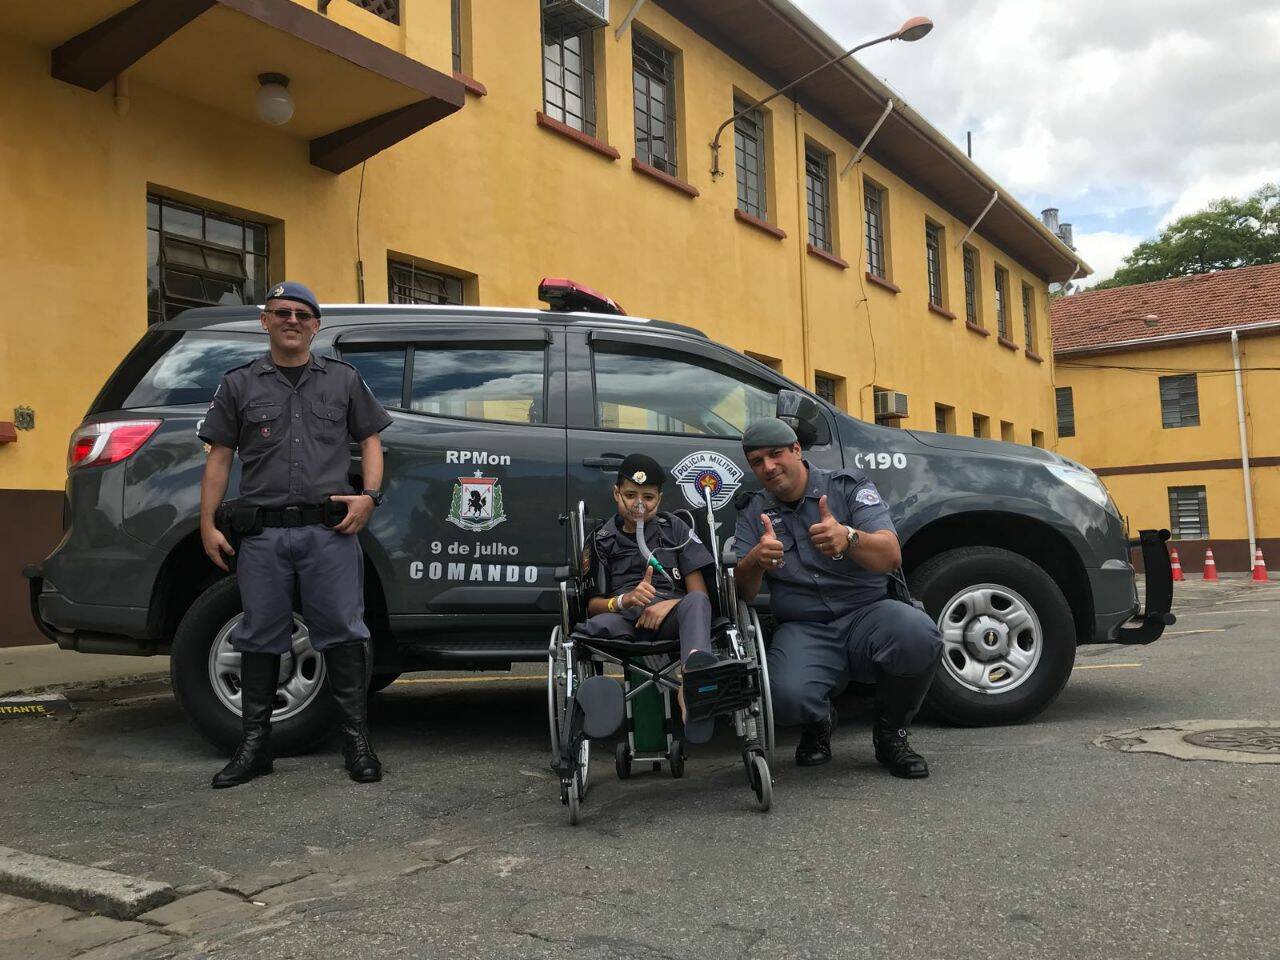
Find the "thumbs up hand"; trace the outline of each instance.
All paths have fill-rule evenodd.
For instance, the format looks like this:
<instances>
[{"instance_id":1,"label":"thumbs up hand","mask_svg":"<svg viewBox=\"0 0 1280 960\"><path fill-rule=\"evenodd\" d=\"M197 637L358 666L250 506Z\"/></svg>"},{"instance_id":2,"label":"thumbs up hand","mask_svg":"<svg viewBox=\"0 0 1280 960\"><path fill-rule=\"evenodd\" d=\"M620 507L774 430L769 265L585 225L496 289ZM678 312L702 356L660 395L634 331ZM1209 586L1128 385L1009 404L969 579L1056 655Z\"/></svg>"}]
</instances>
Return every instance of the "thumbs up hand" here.
<instances>
[{"instance_id":1,"label":"thumbs up hand","mask_svg":"<svg viewBox=\"0 0 1280 960\"><path fill-rule=\"evenodd\" d=\"M646 607L653 602L656 597L656 591L652 584L654 568L647 565L642 579L638 585L623 598L624 605L632 608L639 607Z\"/></svg>"},{"instance_id":2,"label":"thumbs up hand","mask_svg":"<svg viewBox=\"0 0 1280 960\"><path fill-rule=\"evenodd\" d=\"M827 495L823 495L819 502L820 520L809 528L809 535L812 543L820 552L827 556L842 555L849 545L849 536L846 527L834 517L829 508Z\"/></svg>"},{"instance_id":3,"label":"thumbs up hand","mask_svg":"<svg viewBox=\"0 0 1280 960\"><path fill-rule=\"evenodd\" d=\"M771 520L767 514L762 514L761 519L763 527L763 532L759 541L752 551L760 565L766 569L775 569L783 564L784 547L774 531Z\"/></svg>"}]
</instances>

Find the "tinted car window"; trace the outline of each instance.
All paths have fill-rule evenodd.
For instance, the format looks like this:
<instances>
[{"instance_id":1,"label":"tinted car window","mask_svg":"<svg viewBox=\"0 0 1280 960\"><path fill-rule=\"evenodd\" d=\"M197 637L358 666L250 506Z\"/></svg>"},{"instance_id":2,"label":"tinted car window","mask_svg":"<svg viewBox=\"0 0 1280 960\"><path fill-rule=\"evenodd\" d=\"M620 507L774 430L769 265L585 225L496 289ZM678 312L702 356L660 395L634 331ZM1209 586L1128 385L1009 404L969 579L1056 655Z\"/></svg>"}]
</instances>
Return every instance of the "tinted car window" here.
<instances>
[{"instance_id":1,"label":"tinted car window","mask_svg":"<svg viewBox=\"0 0 1280 960\"><path fill-rule=\"evenodd\" d=\"M658 352L605 352L598 349L594 356L597 424L600 428L703 435L737 438L751 421L774 416L777 389L730 368Z\"/></svg>"},{"instance_id":2,"label":"tinted car window","mask_svg":"<svg viewBox=\"0 0 1280 960\"><path fill-rule=\"evenodd\" d=\"M544 423L545 362L543 348L488 348L418 345L415 349L411 390L411 409L418 413L516 423Z\"/></svg>"},{"instance_id":3,"label":"tinted car window","mask_svg":"<svg viewBox=\"0 0 1280 960\"><path fill-rule=\"evenodd\" d=\"M402 393L406 351L401 348L343 350L342 359L356 367L375 398L384 406L399 408L403 405Z\"/></svg>"},{"instance_id":4,"label":"tinted car window","mask_svg":"<svg viewBox=\"0 0 1280 960\"><path fill-rule=\"evenodd\" d=\"M217 334L198 331L165 331L150 331L135 347L112 375L90 409L90 414L115 409L128 409L151 406L209 403L224 372L266 353L269 347L266 335L240 334Z\"/></svg>"}]
</instances>

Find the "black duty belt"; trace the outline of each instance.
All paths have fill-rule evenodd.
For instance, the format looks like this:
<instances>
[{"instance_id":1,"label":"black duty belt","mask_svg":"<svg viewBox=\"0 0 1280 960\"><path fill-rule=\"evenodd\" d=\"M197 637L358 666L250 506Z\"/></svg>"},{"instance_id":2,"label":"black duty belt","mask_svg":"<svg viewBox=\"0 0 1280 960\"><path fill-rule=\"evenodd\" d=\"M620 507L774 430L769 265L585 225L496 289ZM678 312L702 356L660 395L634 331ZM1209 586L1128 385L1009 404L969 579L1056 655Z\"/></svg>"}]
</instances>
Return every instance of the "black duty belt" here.
<instances>
[{"instance_id":1,"label":"black duty belt","mask_svg":"<svg viewBox=\"0 0 1280 960\"><path fill-rule=\"evenodd\" d=\"M260 522L263 527L284 527L288 528L323 523L325 519L325 507L319 504L304 504L302 505L291 505L279 508L260 507L259 512Z\"/></svg>"}]
</instances>

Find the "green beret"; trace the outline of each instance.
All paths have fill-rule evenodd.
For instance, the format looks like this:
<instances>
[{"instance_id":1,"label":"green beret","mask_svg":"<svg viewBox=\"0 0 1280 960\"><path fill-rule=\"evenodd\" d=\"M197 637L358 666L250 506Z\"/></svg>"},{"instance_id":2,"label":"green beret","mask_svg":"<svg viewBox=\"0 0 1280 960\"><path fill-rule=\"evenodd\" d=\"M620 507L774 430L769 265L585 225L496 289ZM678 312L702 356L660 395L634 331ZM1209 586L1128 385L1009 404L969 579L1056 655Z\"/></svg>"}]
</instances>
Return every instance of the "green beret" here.
<instances>
[{"instance_id":1,"label":"green beret","mask_svg":"<svg viewBox=\"0 0 1280 960\"><path fill-rule=\"evenodd\" d=\"M770 418L755 421L748 426L742 437L742 446L745 453L757 449L779 447L788 447L799 442L797 435L789 425L777 418Z\"/></svg>"}]
</instances>

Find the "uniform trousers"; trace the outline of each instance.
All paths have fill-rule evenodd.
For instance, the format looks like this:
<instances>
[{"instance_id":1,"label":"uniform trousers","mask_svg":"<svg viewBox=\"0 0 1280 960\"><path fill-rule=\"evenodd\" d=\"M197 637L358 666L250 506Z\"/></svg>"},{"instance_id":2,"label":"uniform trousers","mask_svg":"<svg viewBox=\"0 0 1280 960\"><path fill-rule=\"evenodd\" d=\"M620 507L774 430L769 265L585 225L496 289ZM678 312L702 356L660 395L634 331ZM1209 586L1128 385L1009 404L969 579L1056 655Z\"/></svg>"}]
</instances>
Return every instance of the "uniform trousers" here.
<instances>
[{"instance_id":1,"label":"uniform trousers","mask_svg":"<svg viewBox=\"0 0 1280 960\"><path fill-rule=\"evenodd\" d=\"M672 611L668 613L657 630L641 627L621 614L605 612L594 616L578 627L576 632L591 638L647 641L680 639L681 661L685 661L694 648L710 652L711 605L707 593L692 591L683 597Z\"/></svg>"}]
</instances>

